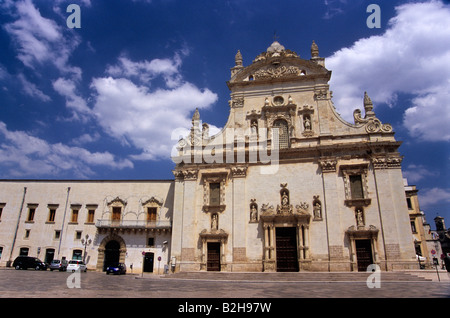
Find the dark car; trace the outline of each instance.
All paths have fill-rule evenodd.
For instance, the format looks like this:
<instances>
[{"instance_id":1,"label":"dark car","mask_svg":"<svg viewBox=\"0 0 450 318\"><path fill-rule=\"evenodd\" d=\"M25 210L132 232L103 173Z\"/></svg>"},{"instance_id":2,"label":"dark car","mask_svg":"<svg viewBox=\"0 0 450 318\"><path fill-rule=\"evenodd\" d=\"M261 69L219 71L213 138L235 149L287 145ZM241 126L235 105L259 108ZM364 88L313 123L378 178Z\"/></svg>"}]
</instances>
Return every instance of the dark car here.
<instances>
[{"instance_id":1,"label":"dark car","mask_svg":"<svg viewBox=\"0 0 450 318\"><path fill-rule=\"evenodd\" d=\"M68 263L67 260L63 260L53 259L49 265L50 271L56 270L54 269L61 271L66 271Z\"/></svg>"},{"instance_id":2,"label":"dark car","mask_svg":"<svg viewBox=\"0 0 450 318\"><path fill-rule=\"evenodd\" d=\"M126 265L123 263L118 263L116 264L115 264L108 266L106 270L106 274L111 274L109 273L118 274L126 274Z\"/></svg>"},{"instance_id":3,"label":"dark car","mask_svg":"<svg viewBox=\"0 0 450 318\"><path fill-rule=\"evenodd\" d=\"M28 256L19 256L14 260L13 265L13 267L18 270L19 269L24 269L33 268L36 270L46 270L47 268L47 264L46 264L37 258Z\"/></svg>"}]
</instances>

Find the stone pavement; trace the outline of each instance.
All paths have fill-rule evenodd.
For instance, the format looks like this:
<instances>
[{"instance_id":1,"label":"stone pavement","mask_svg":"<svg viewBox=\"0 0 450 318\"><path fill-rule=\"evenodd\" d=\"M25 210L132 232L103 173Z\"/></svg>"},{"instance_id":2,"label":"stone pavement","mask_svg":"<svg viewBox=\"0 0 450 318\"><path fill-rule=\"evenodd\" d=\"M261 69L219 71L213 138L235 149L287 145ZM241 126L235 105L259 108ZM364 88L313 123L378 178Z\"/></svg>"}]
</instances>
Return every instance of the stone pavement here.
<instances>
[{"instance_id":1,"label":"stone pavement","mask_svg":"<svg viewBox=\"0 0 450 318\"><path fill-rule=\"evenodd\" d=\"M101 297L114 298L178 298L182 299L203 298L271 298L298 298L302 297L315 298L412 298L450 298L450 281L436 282L413 275L401 273L381 273L380 288L368 288L366 283L367 275L344 273L340 276L333 273L277 273L266 275L270 273L245 273L238 275L231 273L194 273L194 277L184 276L181 273L167 276L131 274L120 276L113 276L97 272L79 273L79 288L68 288L67 282L72 273L26 270L0 269L0 298L19 298L97 298ZM71 279L72 287L76 281Z\"/></svg>"}]
</instances>

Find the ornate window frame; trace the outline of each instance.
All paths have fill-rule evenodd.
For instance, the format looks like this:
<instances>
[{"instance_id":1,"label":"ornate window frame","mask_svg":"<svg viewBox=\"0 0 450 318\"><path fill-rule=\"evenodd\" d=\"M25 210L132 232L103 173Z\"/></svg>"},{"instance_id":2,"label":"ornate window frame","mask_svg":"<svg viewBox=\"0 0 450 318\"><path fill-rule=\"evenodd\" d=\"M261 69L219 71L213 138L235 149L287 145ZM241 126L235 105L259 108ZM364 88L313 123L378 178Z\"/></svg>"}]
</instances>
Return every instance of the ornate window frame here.
<instances>
[{"instance_id":1,"label":"ornate window frame","mask_svg":"<svg viewBox=\"0 0 450 318\"><path fill-rule=\"evenodd\" d=\"M340 165L340 169L342 173L344 182L345 194L345 199L344 204L349 207L361 207L370 205L371 201L371 198L369 198L368 183L368 169L369 163L361 163L357 164L346 164ZM361 177L363 197L361 198L353 198L351 190L350 176L354 176L359 174Z\"/></svg>"},{"instance_id":2,"label":"ornate window frame","mask_svg":"<svg viewBox=\"0 0 450 318\"><path fill-rule=\"evenodd\" d=\"M210 212L214 213L218 212L222 212L226 209L225 200L225 190L226 180L228 176L228 171L222 171L220 172L210 172L202 174L203 190L203 212ZM219 205L210 205L210 183L220 183Z\"/></svg>"},{"instance_id":3,"label":"ornate window frame","mask_svg":"<svg viewBox=\"0 0 450 318\"><path fill-rule=\"evenodd\" d=\"M163 204L163 200L154 196L152 196L152 197L142 203L142 206L144 211L145 217L145 221L146 219L147 223L156 222L160 220L160 216L161 208ZM156 208L156 219L154 220L149 220L148 217L148 208Z\"/></svg>"},{"instance_id":4,"label":"ornate window frame","mask_svg":"<svg viewBox=\"0 0 450 318\"><path fill-rule=\"evenodd\" d=\"M127 204L127 202L123 200L118 197L116 197L111 201L107 203L108 208L109 206L110 220L113 222L120 222L123 218L125 212L125 208ZM114 217L114 213L113 212L114 208L118 208L119 206L121 209L120 217L119 219L115 219Z\"/></svg>"}]
</instances>

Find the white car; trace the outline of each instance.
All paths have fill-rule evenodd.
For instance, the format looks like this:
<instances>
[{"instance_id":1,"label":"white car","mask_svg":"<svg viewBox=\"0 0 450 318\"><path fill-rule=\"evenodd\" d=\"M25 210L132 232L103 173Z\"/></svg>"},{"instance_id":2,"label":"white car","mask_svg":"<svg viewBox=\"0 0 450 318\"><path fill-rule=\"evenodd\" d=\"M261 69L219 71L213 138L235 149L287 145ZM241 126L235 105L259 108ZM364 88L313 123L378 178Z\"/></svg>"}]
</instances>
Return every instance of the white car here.
<instances>
[{"instance_id":1,"label":"white car","mask_svg":"<svg viewBox=\"0 0 450 318\"><path fill-rule=\"evenodd\" d=\"M78 270L81 272L82 271L86 272L87 271L87 267L85 263L84 265L84 262L80 260L70 260L68 265L67 266L67 271L69 271L74 272Z\"/></svg>"},{"instance_id":2,"label":"white car","mask_svg":"<svg viewBox=\"0 0 450 318\"><path fill-rule=\"evenodd\" d=\"M426 258L418 255L416 253L416 260L425 261L426 261Z\"/></svg>"}]
</instances>

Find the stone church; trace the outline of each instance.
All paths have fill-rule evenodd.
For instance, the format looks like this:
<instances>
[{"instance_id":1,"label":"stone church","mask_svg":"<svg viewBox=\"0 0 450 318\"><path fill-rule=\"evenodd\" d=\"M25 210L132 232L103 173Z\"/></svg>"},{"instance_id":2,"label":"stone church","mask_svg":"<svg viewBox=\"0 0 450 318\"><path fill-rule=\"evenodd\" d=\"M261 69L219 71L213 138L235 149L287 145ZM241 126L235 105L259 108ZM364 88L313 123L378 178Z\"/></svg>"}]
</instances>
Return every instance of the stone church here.
<instances>
[{"instance_id":1,"label":"stone church","mask_svg":"<svg viewBox=\"0 0 450 318\"><path fill-rule=\"evenodd\" d=\"M328 82L332 76L313 41L310 59L305 59L275 41L247 67L239 50L227 84L231 92L229 104L230 112L226 126L217 134L210 137L208 124L201 121L198 109L193 116L190 134L179 140L172 154L175 163L174 180L114 181L6 180L0 181L0 265L6 265L21 253L47 260L54 258L84 259L90 269L102 270L109 262L120 261L136 270L162 273L164 268L175 271L365 271L370 264L376 264L383 270L414 268L416 263L401 168L402 157L397 150L401 143L395 140L392 126L377 119L369 96L362 91L361 98L364 114L358 108L354 112L354 124L348 123L336 112Z\"/></svg>"}]
</instances>

